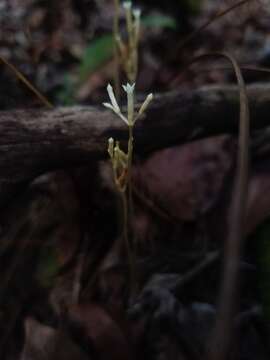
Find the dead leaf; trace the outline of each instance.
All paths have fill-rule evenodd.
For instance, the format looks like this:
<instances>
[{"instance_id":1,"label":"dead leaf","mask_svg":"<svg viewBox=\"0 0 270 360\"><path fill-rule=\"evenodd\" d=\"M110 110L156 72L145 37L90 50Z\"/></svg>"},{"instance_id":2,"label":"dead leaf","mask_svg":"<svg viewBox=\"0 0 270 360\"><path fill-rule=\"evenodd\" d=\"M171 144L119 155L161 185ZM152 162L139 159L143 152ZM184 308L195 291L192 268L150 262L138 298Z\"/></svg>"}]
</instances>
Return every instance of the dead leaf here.
<instances>
[{"instance_id":1,"label":"dead leaf","mask_svg":"<svg viewBox=\"0 0 270 360\"><path fill-rule=\"evenodd\" d=\"M51 327L44 325L34 319L29 317L25 321L25 343L20 360L90 360L88 356L81 350L79 346L72 341L67 334L60 330L55 329Z\"/></svg>"},{"instance_id":2,"label":"dead leaf","mask_svg":"<svg viewBox=\"0 0 270 360\"><path fill-rule=\"evenodd\" d=\"M70 319L71 323L79 329L83 337L92 344L100 360L127 360L133 358L133 349L132 349L126 334L116 321L114 321L110 315L100 306L93 303L83 304L71 306L69 310Z\"/></svg>"},{"instance_id":3,"label":"dead leaf","mask_svg":"<svg viewBox=\"0 0 270 360\"><path fill-rule=\"evenodd\" d=\"M232 166L234 150L234 142L230 136L219 136L192 142L182 146L177 146L165 149L155 153L134 171L134 181L137 187L163 209L173 218L182 221L192 221L211 210L217 202L223 189L224 181Z\"/></svg>"}]
</instances>

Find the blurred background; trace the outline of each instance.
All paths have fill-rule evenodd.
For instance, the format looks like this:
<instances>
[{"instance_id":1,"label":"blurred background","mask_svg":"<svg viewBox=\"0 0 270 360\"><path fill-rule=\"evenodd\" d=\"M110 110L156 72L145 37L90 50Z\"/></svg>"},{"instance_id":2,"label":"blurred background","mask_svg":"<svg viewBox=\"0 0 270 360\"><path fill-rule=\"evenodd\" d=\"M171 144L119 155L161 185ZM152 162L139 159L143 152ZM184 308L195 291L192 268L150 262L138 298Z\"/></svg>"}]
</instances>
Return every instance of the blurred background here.
<instances>
[{"instance_id":1,"label":"blurred background","mask_svg":"<svg viewBox=\"0 0 270 360\"><path fill-rule=\"evenodd\" d=\"M46 0L0 0L0 56L14 65L55 105L90 104L99 104L105 97L104 91L106 84L113 79L113 52L112 31L114 11L114 2L110 0L64 0L60 1ZM180 73L193 57L205 52L216 50L228 50L243 64L266 65L270 62L270 40L269 36L270 20L269 2L265 1L251 1L215 21L203 31L199 33L183 47L181 45L191 32L201 26L220 11L233 5L234 1L196 0L138 1L133 5L142 8L142 27L140 36L139 65L137 88L142 92L153 91L158 92L170 90L180 86L190 88L201 84L222 81L230 81L231 72L204 62L193 66ZM6 67L2 64L0 70L0 109L19 107L36 106L37 101ZM247 81L266 78L258 73L248 72ZM125 25L125 18L122 10L120 30L124 37ZM127 81L122 73L122 81Z\"/></svg>"},{"instance_id":2,"label":"blurred background","mask_svg":"<svg viewBox=\"0 0 270 360\"><path fill-rule=\"evenodd\" d=\"M163 149L147 156L135 154L133 175L136 188L134 227L142 252L138 262L141 270L142 296L134 306L137 318L127 326L123 290L125 286L125 268L115 264L115 244L119 238L119 207L108 162L93 158L82 167L56 169L49 163L53 172L43 174L29 184L23 184L1 215L0 236L0 358L10 360L37 360L134 359L133 348L139 351L138 359L201 359L205 353L209 334L216 317L216 302L220 284L221 262L211 256L222 250L228 227L229 204L236 166L237 141L234 135L222 134ZM106 86L114 78L113 39L114 0L0 0L0 110L45 107L6 64L14 65L54 106L91 105L100 106L107 98ZM138 97L152 92L156 95L178 89L188 95L203 85L219 83L222 97L222 84L235 84L235 76L228 64L219 60L198 62L188 66L196 56L211 52L229 52L240 64L247 84L269 82L270 74L258 70L270 67L270 2L266 0L235 1L231 0L134 0L134 5L142 10L139 50L139 68L136 86ZM250 174L249 223L245 230L249 235L240 268L243 280L236 322L239 346L229 359L238 360L269 359L270 288L269 284L270 264L269 233L270 185L269 146L263 147L270 134L269 129L257 141ZM120 34L126 39L125 16L122 8L120 14ZM121 83L127 83L125 73L120 72ZM172 281L179 285L172 290Z\"/></svg>"}]
</instances>

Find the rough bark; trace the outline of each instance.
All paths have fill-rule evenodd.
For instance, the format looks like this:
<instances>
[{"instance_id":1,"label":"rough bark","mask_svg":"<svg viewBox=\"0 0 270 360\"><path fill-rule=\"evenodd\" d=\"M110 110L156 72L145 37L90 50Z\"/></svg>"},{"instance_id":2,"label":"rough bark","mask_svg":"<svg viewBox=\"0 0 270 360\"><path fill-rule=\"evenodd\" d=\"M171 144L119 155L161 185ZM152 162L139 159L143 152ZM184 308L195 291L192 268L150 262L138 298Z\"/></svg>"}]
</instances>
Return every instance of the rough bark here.
<instances>
[{"instance_id":1,"label":"rough bark","mask_svg":"<svg viewBox=\"0 0 270 360\"><path fill-rule=\"evenodd\" d=\"M18 185L30 180L39 174L57 168L71 167L85 164L92 158L101 158L106 156L107 140L110 136L125 142L127 132L124 123L112 113L101 108L81 107L74 107L70 108L57 108L53 110L27 110L5 111L0 112L0 207ZM146 116L136 124L135 135L135 151L145 153L178 143L182 143L196 138L237 131L239 115L239 98L237 86L208 86L190 92L178 91L156 96ZM270 85L253 85L248 87L248 93L250 104L252 128L260 128L270 125Z\"/></svg>"}]
</instances>

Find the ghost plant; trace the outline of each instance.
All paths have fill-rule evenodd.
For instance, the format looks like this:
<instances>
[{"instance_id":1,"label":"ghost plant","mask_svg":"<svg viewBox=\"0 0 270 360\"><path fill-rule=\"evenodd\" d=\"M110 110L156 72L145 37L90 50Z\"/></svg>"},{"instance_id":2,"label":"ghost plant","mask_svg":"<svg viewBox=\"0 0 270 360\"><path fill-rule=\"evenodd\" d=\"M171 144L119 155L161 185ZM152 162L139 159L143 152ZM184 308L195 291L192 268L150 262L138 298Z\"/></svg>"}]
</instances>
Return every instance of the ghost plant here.
<instances>
[{"instance_id":1,"label":"ghost plant","mask_svg":"<svg viewBox=\"0 0 270 360\"><path fill-rule=\"evenodd\" d=\"M133 153L133 129L136 122L142 115L145 111L153 98L153 94L151 93L148 95L137 113L135 111L135 97L134 95L135 83L132 85L128 83L122 86L127 95L127 113L125 116L122 112L117 102L112 86L108 83L107 90L110 99L110 103L103 103L103 105L113 111L128 127L129 134L128 145L127 153L120 149L119 142L115 142L113 138L108 139L108 152L111 158L114 171L115 182L119 190L123 192L126 191L127 183L129 188L131 184L131 169ZM119 187L119 169L122 177L124 172L127 178L126 182L121 181L121 185Z\"/></svg>"},{"instance_id":2,"label":"ghost plant","mask_svg":"<svg viewBox=\"0 0 270 360\"><path fill-rule=\"evenodd\" d=\"M128 234L128 221L131 214L132 200L131 165L132 167L133 151L133 130L136 122L144 113L153 98L153 94L150 93L140 107L138 112L135 111L135 83L132 85L128 83L122 86L127 96L127 113L123 114L116 99L112 86L108 83L107 90L110 101L109 103L103 103L104 106L112 111L127 125L129 137L128 138L128 147L126 152L120 148L119 141L115 141L112 137L108 139L108 151L112 164L114 180L116 186L121 195L123 203L123 212L124 216L123 223L123 233L126 247L128 254L130 267L130 271L132 274L132 257L130 249L130 244Z\"/></svg>"}]
</instances>

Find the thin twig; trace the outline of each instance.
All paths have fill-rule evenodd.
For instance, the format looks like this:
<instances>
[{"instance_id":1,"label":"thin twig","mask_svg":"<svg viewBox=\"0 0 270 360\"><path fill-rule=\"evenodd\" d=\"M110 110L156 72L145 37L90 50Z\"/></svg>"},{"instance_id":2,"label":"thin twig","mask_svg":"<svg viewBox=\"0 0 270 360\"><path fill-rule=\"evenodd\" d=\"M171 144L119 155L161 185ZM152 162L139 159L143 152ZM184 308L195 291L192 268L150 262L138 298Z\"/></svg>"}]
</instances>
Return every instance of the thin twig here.
<instances>
[{"instance_id":1,"label":"thin twig","mask_svg":"<svg viewBox=\"0 0 270 360\"><path fill-rule=\"evenodd\" d=\"M18 79L24 83L39 99L43 104L49 108L53 108L54 106L47 100L45 96L40 93L30 82L15 66L6 60L1 56L0 57L0 61L1 61L16 75Z\"/></svg>"},{"instance_id":2,"label":"thin twig","mask_svg":"<svg viewBox=\"0 0 270 360\"><path fill-rule=\"evenodd\" d=\"M217 320L212 339L208 356L208 360L225 360L228 354L233 330L233 320L237 307L237 302L239 287L239 267L240 257L244 236L244 225L247 205L248 183L249 155L249 135L250 119L247 94L245 84L239 66L236 61L230 54L224 53L214 53L208 55L223 57L230 61L234 69L238 84L240 96L239 144L236 178L233 191L233 199L230 214L230 221L227 240L225 244L225 261L219 301L218 314Z\"/></svg>"}]
</instances>

